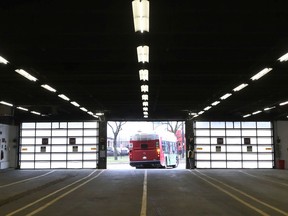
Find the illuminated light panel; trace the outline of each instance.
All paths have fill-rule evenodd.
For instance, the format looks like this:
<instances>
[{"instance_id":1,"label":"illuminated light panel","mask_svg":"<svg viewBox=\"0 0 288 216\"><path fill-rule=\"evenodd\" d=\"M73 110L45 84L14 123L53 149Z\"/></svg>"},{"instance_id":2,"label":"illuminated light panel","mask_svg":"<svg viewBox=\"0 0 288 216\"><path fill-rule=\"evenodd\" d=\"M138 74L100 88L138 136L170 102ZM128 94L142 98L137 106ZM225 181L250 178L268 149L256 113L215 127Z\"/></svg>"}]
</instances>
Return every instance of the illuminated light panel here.
<instances>
[{"instance_id":1,"label":"illuminated light panel","mask_svg":"<svg viewBox=\"0 0 288 216\"><path fill-rule=\"evenodd\" d=\"M244 83L240 85L233 89L234 93L235 92L239 91L248 86L248 84Z\"/></svg>"},{"instance_id":2,"label":"illuminated light panel","mask_svg":"<svg viewBox=\"0 0 288 216\"><path fill-rule=\"evenodd\" d=\"M206 111L207 111L213 107L210 106L208 106L203 109Z\"/></svg>"},{"instance_id":3,"label":"illuminated light panel","mask_svg":"<svg viewBox=\"0 0 288 216\"><path fill-rule=\"evenodd\" d=\"M143 106L148 106L148 101L145 101L141 104L143 104Z\"/></svg>"},{"instance_id":4,"label":"illuminated light panel","mask_svg":"<svg viewBox=\"0 0 288 216\"><path fill-rule=\"evenodd\" d=\"M44 85L41 85L41 87L46 89L47 90L52 92L56 92L56 89L55 89L50 86L46 84L42 84Z\"/></svg>"},{"instance_id":5,"label":"illuminated light panel","mask_svg":"<svg viewBox=\"0 0 288 216\"><path fill-rule=\"evenodd\" d=\"M144 81L148 81L149 79L149 71L145 69L141 69L140 71L139 69L139 76L140 80Z\"/></svg>"},{"instance_id":6,"label":"illuminated light panel","mask_svg":"<svg viewBox=\"0 0 288 216\"><path fill-rule=\"evenodd\" d=\"M17 109L25 111L29 111L27 110L29 109L25 108L19 106L15 108L17 108Z\"/></svg>"},{"instance_id":7,"label":"illuminated light panel","mask_svg":"<svg viewBox=\"0 0 288 216\"><path fill-rule=\"evenodd\" d=\"M85 112L89 111L85 108L83 107L82 107L80 109Z\"/></svg>"},{"instance_id":8,"label":"illuminated light panel","mask_svg":"<svg viewBox=\"0 0 288 216\"><path fill-rule=\"evenodd\" d=\"M252 116L251 115L251 114L247 114L242 117L245 118Z\"/></svg>"},{"instance_id":9,"label":"illuminated light panel","mask_svg":"<svg viewBox=\"0 0 288 216\"><path fill-rule=\"evenodd\" d=\"M142 62L143 63L147 62L148 64L149 60L149 47L147 46L138 46L137 49L138 62Z\"/></svg>"},{"instance_id":10,"label":"illuminated light panel","mask_svg":"<svg viewBox=\"0 0 288 216\"><path fill-rule=\"evenodd\" d=\"M134 0L132 3L132 7L134 22L134 26L135 32L140 31L142 34L144 31L149 32L149 1L145 0L142 0L140 3L140 0Z\"/></svg>"},{"instance_id":11,"label":"illuminated light panel","mask_svg":"<svg viewBox=\"0 0 288 216\"><path fill-rule=\"evenodd\" d=\"M283 102L278 105L282 106L288 104L288 101L284 102Z\"/></svg>"},{"instance_id":12,"label":"illuminated light panel","mask_svg":"<svg viewBox=\"0 0 288 216\"><path fill-rule=\"evenodd\" d=\"M143 107L143 111L148 111L148 107Z\"/></svg>"},{"instance_id":13,"label":"illuminated light panel","mask_svg":"<svg viewBox=\"0 0 288 216\"><path fill-rule=\"evenodd\" d=\"M204 113L204 111L200 111L199 113L198 111L198 115L200 115Z\"/></svg>"},{"instance_id":14,"label":"illuminated light panel","mask_svg":"<svg viewBox=\"0 0 288 216\"><path fill-rule=\"evenodd\" d=\"M268 73L273 69L271 68L266 68L262 70L258 73L252 77L250 79L254 81L259 79Z\"/></svg>"},{"instance_id":15,"label":"illuminated light panel","mask_svg":"<svg viewBox=\"0 0 288 216\"><path fill-rule=\"evenodd\" d=\"M252 113L252 115L254 115L258 114L262 112L263 111L259 110Z\"/></svg>"},{"instance_id":16,"label":"illuminated light panel","mask_svg":"<svg viewBox=\"0 0 288 216\"><path fill-rule=\"evenodd\" d=\"M144 118L148 118L148 115L144 115Z\"/></svg>"},{"instance_id":17,"label":"illuminated light panel","mask_svg":"<svg viewBox=\"0 0 288 216\"><path fill-rule=\"evenodd\" d=\"M13 107L13 104L3 101L0 101L0 103L4 105Z\"/></svg>"},{"instance_id":18,"label":"illuminated light panel","mask_svg":"<svg viewBox=\"0 0 288 216\"><path fill-rule=\"evenodd\" d=\"M197 113L189 112L188 115L193 115L193 116L197 115Z\"/></svg>"},{"instance_id":19,"label":"illuminated light panel","mask_svg":"<svg viewBox=\"0 0 288 216\"><path fill-rule=\"evenodd\" d=\"M141 92L148 92L149 87L147 86L149 85L141 85Z\"/></svg>"},{"instance_id":20,"label":"illuminated light panel","mask_svg":"<svg viewBox=\"0 0 288 216\"><path fill-rule=\"evenodd\" d=\"M148 94L143 94L142 96L142 100L148 100Z\"/></svg>"},{"instance_id":21,"label":"illuminated light panel","mask_svg":"<svg viewBox=\"0 0 288 216\"><path fill-rule=\"evenodd\" d=\"M98 116L103 116L105 114L103 112L99 112L95 114Z\"/></svg>"},{"instance_id":22,"label":"illuminated light panel","mask_svg":"<svg viewBox=\"0 0 288 216\"><path fill-rule=\"evenodd\" d=\"M148 112L146 111L143 112L144 115L148 115Z\"/></svg>"},{"instance_id":23,"label":"illuminated light panel","mask_svg":"<svg viewBox=\"0 0 288 216\"><path fill-rule=\"evenodd\" d=\"M73 101L72 100L71 104L77 107L81 107L80 106L77 102Z\"/></svg>"},{"instance_id":24,"label":"illuminated light panel","mask_svg":"<svg viewBox=\"0 0 288 216\"><path fill-rule=\"evenodd\" d=\"M231 93L228 93L219 98L222 100L225 100L226 99L232 95Z\"/></svg>"},{"instance_id":25,"label":"illuminated light panel","mask_svg":"<svg viewBox=\"0 0 288 216\"><path fill-rule=\"evenodd\" d=\"M15 72L16 72L24 77L29 80L32 81L36 82L38 79L33 76L24 70L22 69L16 69Z\"/></svg>"},{"instance_id":26,"label":"illuminated light panel","mask_svg":"<svg viewBox=\"0 0 288 216\"><path fill-rule=\"evenodd\" d=\"M64 94L60 94L57 96L67 101L70 101L70 99L66 96Z\"/></svg>"},{"instance_id":27,"label":"illuminated light panel","mask_svg":"<svg viewBox=\"0 0 288 216\"><path fill-rule=\"evenodd\" d=\"M278 59L280 62L287 61L288 59L288 53L286 53L286 54L282 56Z\"/></svg>"},{"instance_id":28,"label":"illuminated light panel","mask_svg":"<svg viewBox=\"0 0 288 216\"><path fill-rule=\"evenodd\" d=\"M87 114L94 115L91 111L90 111L86 113L89 113Z\"/></svg>"},{"instance_id":29,"label":"illuminated light panel","mask_svg":"<svg viewBox=\"0 0 288 216\"><path fill-rule=\"evenodd\" d=\"M35 111L31 111L31 113L37 115L41 115L41 113Z\"/></svg>"},{"instance_id":30,"label":"illuminated light panel","mask_svg":"<svg viewBox=\"0 0 288 216\"><path fill-rule=\"evenodd\" d=\"M271 107L264 108L264 111L266 111L276 108L275 106Z\"/></svg>"},{"instance_id":31,"label":"illuminated light panel","mask_svg":"<svg viewBox=\"0 0 288 216\"><path fill-rule=\"evenodd\" d=\"M1 56L0 57L0 63L5 64L9 63L6 59Z\"/></svg>"},{"instance_id":32,"label":"illuminated light panel","mask_svg":"<svg viewBox=\"0 0 288 216\"><path fill-rule=\"evenodd\" d=\"M216 101L214 102L210 105L214 106L218 105L220 102L221 101Z\"/></svg>"},{"instance_id":33,"label":"illuminated light panel","mask_svg":"<svg viewBox=\"0 0 288 216\"><path fill-rule=\"evenodd\" d=\"M192 117L195 118L199 116L198 114L197 114Z\"/></svg>"}]
</instances>

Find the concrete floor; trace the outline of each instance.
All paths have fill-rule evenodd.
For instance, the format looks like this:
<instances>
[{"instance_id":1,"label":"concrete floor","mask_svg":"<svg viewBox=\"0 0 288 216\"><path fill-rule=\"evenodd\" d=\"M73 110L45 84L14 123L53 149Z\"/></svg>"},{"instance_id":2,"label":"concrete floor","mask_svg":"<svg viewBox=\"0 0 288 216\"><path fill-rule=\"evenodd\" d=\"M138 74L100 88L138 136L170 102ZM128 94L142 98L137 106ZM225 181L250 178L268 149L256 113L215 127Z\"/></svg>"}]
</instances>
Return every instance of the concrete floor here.
<instances>
[{"instance_id":1,"label":"concrete floor","mask_svg":"<svg viewBox=\"0 0 288 216\"><path fill-rule=\"evenodd\" d=\"M223 216L282 215L288 215L288 170L262 169L198 169L194 170L176 169L130 169L93 170L6 170L0 172L0 215L8 215L79 216L99 215L104 216L172 216L205 215L214 216L219 215Z\"/></svg>"}]
</instances>

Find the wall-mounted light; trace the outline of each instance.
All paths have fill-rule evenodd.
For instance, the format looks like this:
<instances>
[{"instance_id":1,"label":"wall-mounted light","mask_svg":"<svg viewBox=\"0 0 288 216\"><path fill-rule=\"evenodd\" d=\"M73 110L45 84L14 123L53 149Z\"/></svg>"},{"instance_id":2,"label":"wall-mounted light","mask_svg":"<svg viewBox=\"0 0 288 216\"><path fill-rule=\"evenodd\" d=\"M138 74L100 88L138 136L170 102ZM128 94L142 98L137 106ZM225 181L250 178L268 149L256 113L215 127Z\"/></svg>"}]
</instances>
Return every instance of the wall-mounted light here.
<instances>
[{"instance_id":1,"label":"wall-mounted light","mask_svg":"<svg viewBox=\"0 0 288 216\"><path fill-rule=\"evenodd\" d=\"M258 73L252 77L250 79L254 81L259 79L263 76L270 72L272 69L273 68L266 68L262 70Z\"/></svg>"},{"instance_id":2,"label":"wall-mounted light","mask_svg":"<svg viewBox=\"0 0 288 216\"><path fill-rule=\"evenodd\" d=\"M134 0L132 3L133 16L134 20L134 24L135 32L140 31L142 34L144 31L149 32L149 1L145 0L142 0L140 3L140 0Z\"/></svg>"},{"instance_id":3,"label":"wall-mounted light","mask_svg":"<svg viewBox=\"0 0 288 216\"><path fill-rule=\"evenodd\" d=\"M29 80L32 81L36 82L38 79L33 76L24 70L22 69L16 69L15 72L16 72L24 77Z\"/></svg>"},{"instance_id":4,"label":"wall-mounted light","mask_svg":"<svg viewBox=\"0 0 288 216\"><path fill-rule=\"evenodd\" d=\"M1 56L0 57L0 63L5 64L9 63L6 59Z\"/></svg>"},{"instance_id":5,"label":"wall-mounted light","mask_svg":"<svg viewBox=\"0 0 288 216\"><path fill-rule=\"evenodd\" d=\"M142 62L143 63L147 62L148 64L149 60L149 47L147 46L138 46L137 49L138 62Z\"/></svg>"},{"instance_id":6,"label":"wall-mounted light","mask_svg":"<svg viewBox=\"0 0 288 216\"><path fill-rule=\"evenodd\" d=\"M139 70L139 76L141 81L148 81L149 77L149 73L147 69L143 69Z\"/></svg>"}]
</instances>

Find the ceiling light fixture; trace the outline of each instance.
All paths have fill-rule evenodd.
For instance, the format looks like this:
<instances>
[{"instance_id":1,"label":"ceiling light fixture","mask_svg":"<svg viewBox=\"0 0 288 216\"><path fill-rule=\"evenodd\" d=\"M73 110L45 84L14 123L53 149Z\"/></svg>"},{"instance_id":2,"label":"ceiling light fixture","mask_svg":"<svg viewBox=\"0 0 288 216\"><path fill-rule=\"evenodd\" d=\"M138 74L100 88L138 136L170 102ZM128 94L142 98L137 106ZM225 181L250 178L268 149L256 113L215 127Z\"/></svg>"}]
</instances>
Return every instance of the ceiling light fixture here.
<instances>
[{"instance_id":1,"label":"ceiling light fixture","mask_svg":"<svg viewBox=\"0 0 288 216\"><path fill-rule=\"evenodd\" d=\"M143 112L144 115L148 115L148 112L146 111Z\"/></svg>"},{"instance_id":2,"label":"ceiling light fixture","mask_svg":"<svg viewBox=\"0 0 288 216\"><path fill-rule=\"evenodd\" d=\"M207 111L213 107L210 106L208 106L203 109L206 111Z\"/></svg>"},{"instance_id":3,"label":"ceiling light fixture","mask_svg":"<svg viewBox=\"0 0 288 216\"><path fill-rule=\"evenodd\" d=\"M200 111L199 113L198 111L198 115L200 115L204 113L204 111Z\"/></svg>"},{"instance_id":4,"label":"ceiling light fixture","mask_svg":"<svg viewBox=\"0 0 288 216\"><path fill-rule=\"evenodd\" d=\"M25 108L19 106L15 108L17 108L17 109L25 111L29 111L27 110L29 109Z\"/></svg>"},{"instance_id":5,"label":"ceiling light fixture","mask_svg":"<svg viewBox=\"0 0 288 216\"><path fill-rule=\"evenodd\" d=\"M5 64L10 63L8 61L1 56L0 57L0 63Z\"/></svg>"},{"instance_id":6,"label":"ceiling light fixture","mask_svg":"<svg viewBox=\"0 0 288 216\"><path fill-rule=\"evenodd\" d=\"M143 111L148 111L148 107L143 107Z\"/></svg>"},{"instance_id":7,"label":"ceiling light fixture","mask_svg":"<svg viewBox=\"0 0 288 216\"><path fill-rule=\"evenodd\" d=\"M270 72L272 69L273 68L266 68L262 70L258 73L252 77L250 79L254 81L259 79L263 76Z\"/></svg>"},{"instance_id":8,"label":"ceiling light fixture","mask_svg":"<svg viewBox=\"0 0 288 216\"><path fill-rule=\"evenodd\" d=\"M288 59L288 53L286 53L286 54L282 56L278 59L280 62L287 61Z\"/></svg>"},{"instance_id":9,"label":"ceiling light fixture","mask_svg":"<svg viewBox=\"0 0 288 216\"><path fill-rule=\"evenodd\" d=\"M16 69L15 72L16 72L29 80L32 81L36 82L38 79L33 76L24 70L22 69Z\"/></svg>"},{"instance_id":10,"label":"ceiling light fixture","mask_svg":"<svg viewBox=\"0 0 288 216\"><path fill-rule=\"evenodd\" d=\"M288 101L284 102L283 102L278 105L282 106L288 104Z\"/></svg>"},{"instance_id":11,"label":"ceiling light fixture","mask_svg":"<svg viewBox=\"0 0 288 216\"><path fill-rule=\"evenodd\" d=\"M71 104L77 107L81 106L77 103L78 102L73 101L72 100Z\"/></svg>"},{"instance_id":12,"label":"ceiling light fixture","mask_svg":"<svg viewBox=\"0 0 288 216\"><path fill-rule=\"evenodd\" d=\"M258 114L262 112L263 111L259 110L252 113L252 115L254 115Z\"/></svg>"},{"instance_id":13,"label":"ceiling light fixture","mask_svg":"<svg viewBox=\"0 0 288 216\"><path fill-rule=\"evenodd\" d=\"M234 92L236 92L241 90L247 86L249 85L245 83L242 84L233 89Z\"/></svg>"},{"instance_id":14,"label":"ceiling light fixture","mask_svg":"<svg viewBox=\"0 0 288 216\"><path fill-rule=\"evenodd\" d=\"M98 116L103 116L105 114L103 112L99 112L95 114Z\"/></svg>"},{"instance_id":15,"label":"ceiling light fixture","mask_svg":"<svg viewBox=\"0 0 288 216\"><path fill-rule=\"evenodd\" d=\"M149 60L149 47L147 46L138 46L137 49L138 62L142 62L143 63L147 62L148 64Z\"/></svg>"},{"instance_id":16,"label":"ceiling light fixture","mask_svg":"<svg viewBox=\"0 0 288 216\"><path fill-rule=\"evenodd\" d=\"M143 104L143 106L148 106L148 101L145 101L141 104Z\"/></svg>"},{"instance_id":17,"label":"ceiling light fixture","mask_svg":"<svg viewBox=\"0 0 288 216\"><path fill-rule=\"evenodd\" d=\"M56 90L50 86L46 84L44 84L40 86L44 88L47 90L52 92L56 92Z\"/></svg>"},{"instance_id":18,"label":"ceiling light fixture","mask_svg":"<svg viewBox=\"0 0 288 216\"><path fill-rule=\"evenodd\" d=\"M37 115L41 115L41 113L35 111L31 111L31 113Z\"/></svg>"},{"instance_id":19,"label":"ceiling light fixture","mask_svg":"<svg viewBox=\"0 0 288 216\"><path fill-rule=\"evenodd\" d=\"M144 69L140 69L142 70L139 70L139 76L141 81L148 81L149 77L149 73L148 70Z\"/></svg>"},{"instance_id":20,"label":"ceiling light fixture","mask_svg":"<svg viewBox=\"0 0 288 216\"><path fill-rule=\"evenodd\" d=\"M216 101L214 102L210 105L214 106L218 105L220 102L221 101Z\"/></svg>"},{"instance_id":21,"label":"ceiling light fixture","mask_svg":"<svg viewBox=\"0 0 288 216\"><path fill-rule=\"evenodd\" d=\"M247 117L251 116L251 114L247 114L243 116L243 118L247 118Z\"/></svg>"},{"instance_id":22,"label":"ceiling light fixture","mask_svg":"<svg viewBox=\"0 0 288 216\"><path fill-rule=\"evenodd\" d=\"M3 101L0 101L0 103L4 105L13 107L13 104Z\"/></svg>"},{"instance_id":23,"label":"ceiling light fixture","mask_svg":"<svg viewBox=\"0 0 288 216\"><path fill-rule=\"evenodd\" d=\"M142 34L144 31L149 32L149 1L145 0L142 0L140 3L140 0L134 0L132 3L133 16L134 20L134 24L135 32L140 31Z\"/></svg>"},{"instance_id":24,"label":"ceiling light fixture","mask_svg":"<svg viewBox=\"0 0 288 216\"><path fill-rule=\"evenodd\" d=\"M89 111L85 108L83 107L82 107L80 109L85 112Z\"/></svg>"},{"instance_id":25,"label":"ceiling light fixture","mask_svg":"<svg viewBox=\"0 0 288 216\"><path fill-rule=\"evenodd\" d=\"M148 100L148 94L143 94L142 96L142 100Z\"/></svg>"},{"instance_id":26,"label":"ceiling light fixture","mask_svg":"<svg viewBox=\"0 0 288 216\"><path fill-rule=\"evenodd\" d=\"M226 99L232 95L231 93L228 93L219 98L222 100L225 100Z\"/></svg>"},{"instance_id":27,"label":"ceiling light fixture","mask_svg":"<svg viewBox=\"0 0 288 216\"><path fill-rule=\"evenodd\" d=\"M148 92L148 87L149 89L148 85L141 85L141 92Z\"/></svg>"},{"instance_id":28,"label":"ceiling light fixture","mask_svg":"<svg viewBox=\"0 0 288 216\"><path fill-rule=\"evenodd\" d=\"M266 111L276 108L275 106L271 107L264 108L264 111Z\"/></svg>"},{"instance_id":29,"label":"ceiling light fixture","mask_svg":"<svg viewBox=\"0 0 288 216\"><path fill-rule=\"evenodd\" d=\"M64 94L60 94L57 96L67 101L70 101L70 99L66 96Z\"/></svg>"}]
</instances>

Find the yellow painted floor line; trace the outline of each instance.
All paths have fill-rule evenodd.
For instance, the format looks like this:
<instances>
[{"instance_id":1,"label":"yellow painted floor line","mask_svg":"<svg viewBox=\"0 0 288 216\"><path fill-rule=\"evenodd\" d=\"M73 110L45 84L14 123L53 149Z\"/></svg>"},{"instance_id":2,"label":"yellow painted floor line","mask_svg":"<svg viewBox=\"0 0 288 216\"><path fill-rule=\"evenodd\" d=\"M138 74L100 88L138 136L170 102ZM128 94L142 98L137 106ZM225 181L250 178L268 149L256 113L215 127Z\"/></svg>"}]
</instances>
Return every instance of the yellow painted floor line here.
<instances>
[{"instance_id":1,"label":"yellow painted floor line","mask_svg":"<svg viewBox=\"0 0 288 216\"><path fill-rule=\"evenodd\" d=\"M146 216L147 212L147 170L145 170L144 178L143 187L142 203L141 211L140 216Z\"/></svg>"}]
</instances>

